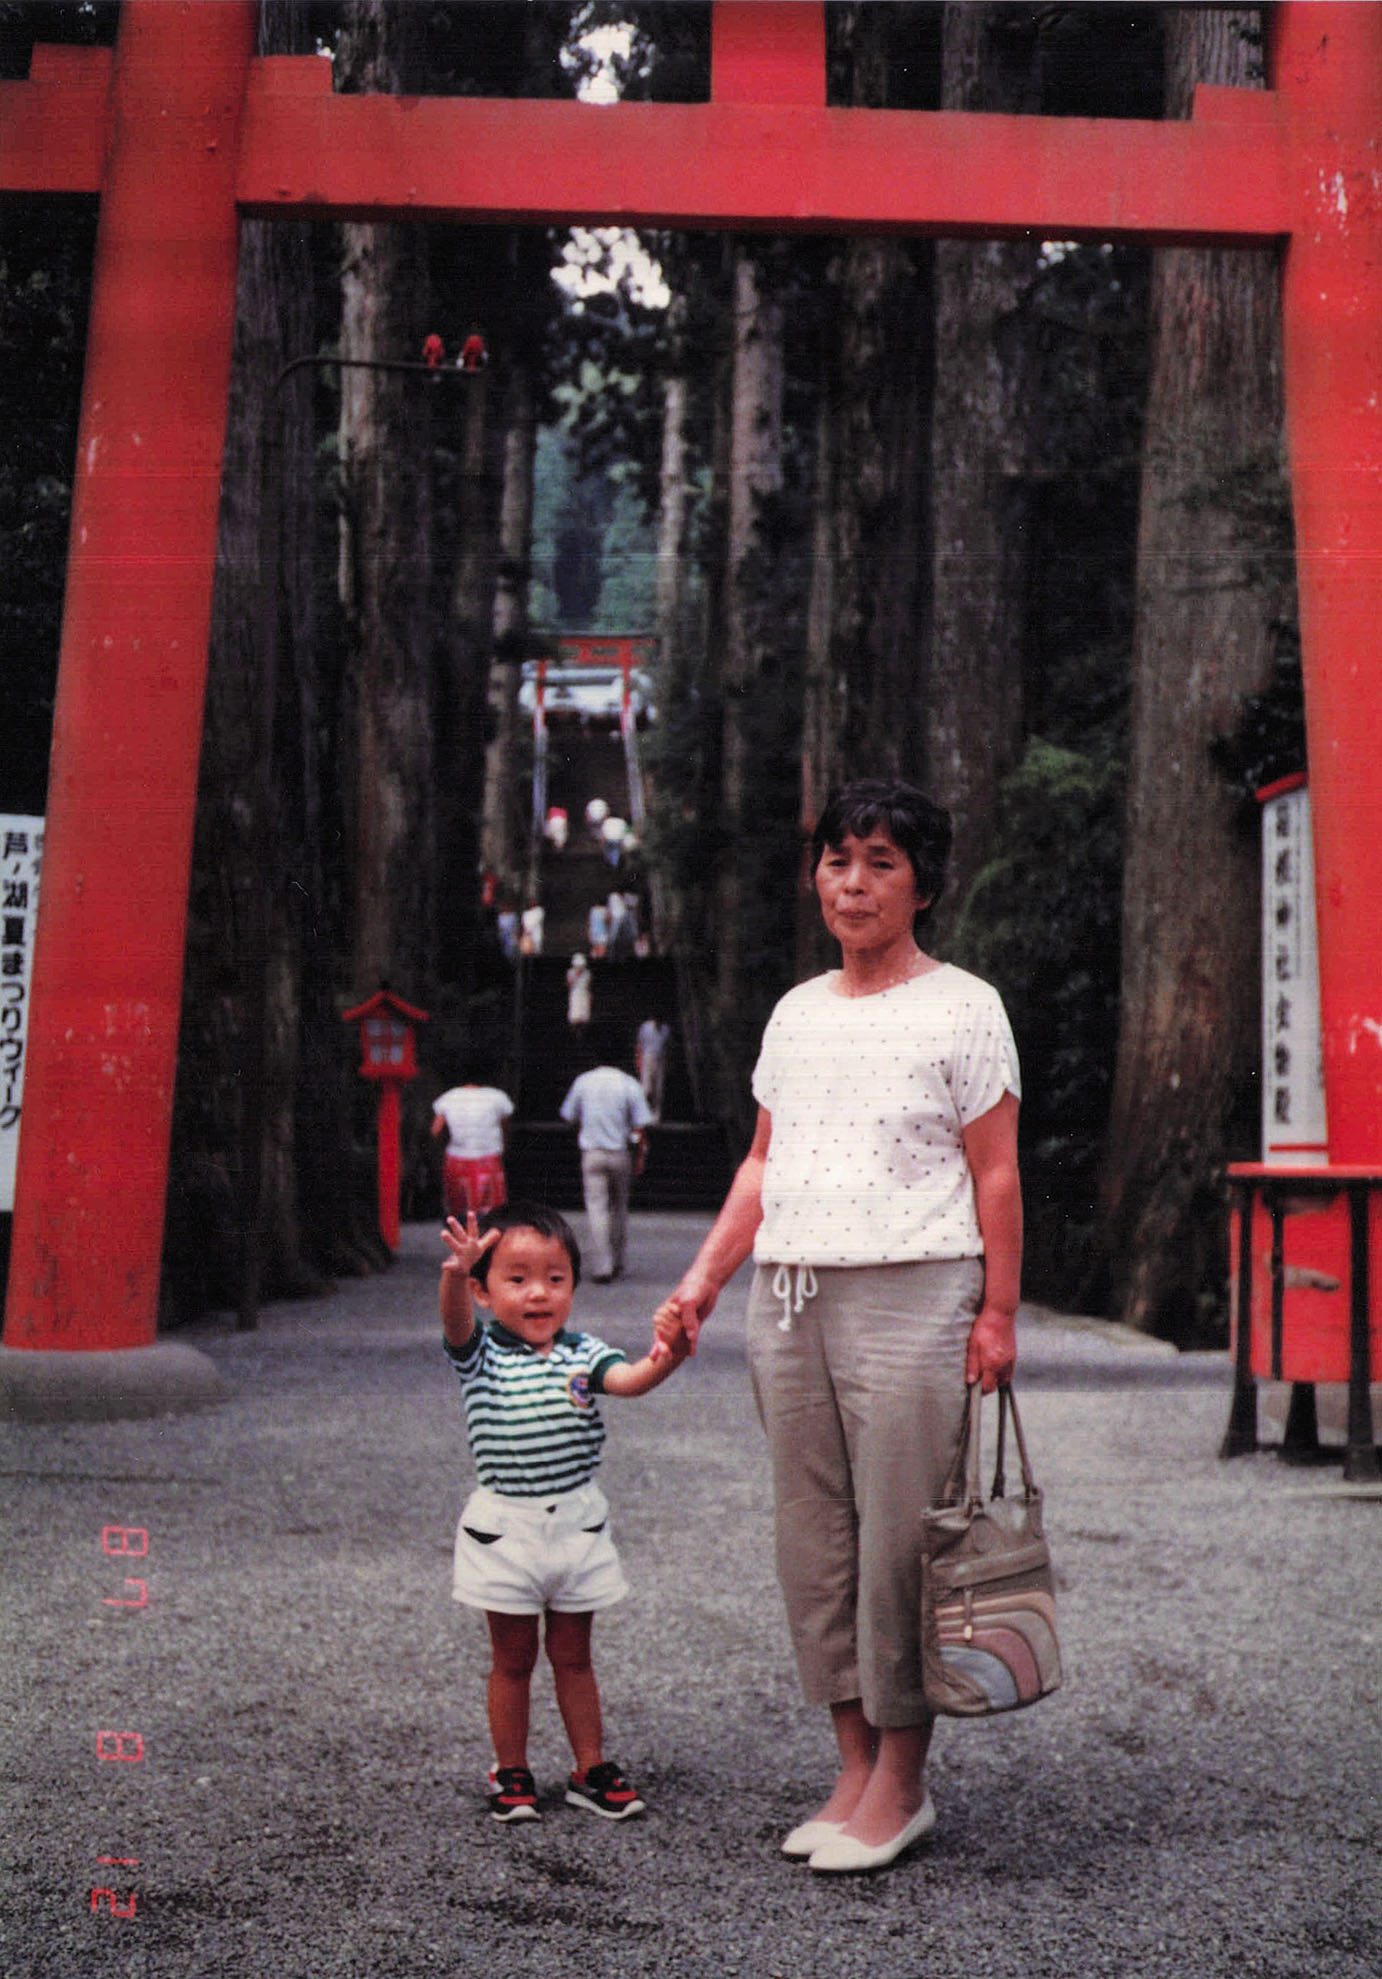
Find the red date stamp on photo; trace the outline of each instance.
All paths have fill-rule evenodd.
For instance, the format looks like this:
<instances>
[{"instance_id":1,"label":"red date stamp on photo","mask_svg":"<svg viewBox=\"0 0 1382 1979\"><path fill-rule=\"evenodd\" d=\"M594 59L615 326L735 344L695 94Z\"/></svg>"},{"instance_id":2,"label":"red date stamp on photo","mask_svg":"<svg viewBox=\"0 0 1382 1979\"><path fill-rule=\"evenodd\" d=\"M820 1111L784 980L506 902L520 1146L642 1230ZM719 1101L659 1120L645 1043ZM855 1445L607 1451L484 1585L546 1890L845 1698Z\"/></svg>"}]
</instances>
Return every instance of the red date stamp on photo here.
<instances>
[{"instance_id":1,"label":"red date stamp on photo","mask_svg":"<svg viewBox=\"0 0 1382 1979\"><path fill-rule=\"evenodd\" d=\"M95 1757L100 1764L139 1765L145 1761L145 1745L139 1730L104 1728L95 1732ZM103 1557L125 1561L146 1560L150 1550L150 1536L147 1527L111 1524L101 1528L100 1544ZM128 1885L130 1878L111 1875L108 1885L93 1885L90 1892L89 1912L121 1920L134 1919L138 1913L138 1891L133 1888L116 1888L117 1884ZM134 1611L147 1610L150 1601L145 1577L125 1574L122 1593L102 1595L102 1606ZM139 1856L104 1854L96 1856L97 1866L109 1870L132 1870L141 1867Z\"/></svg>"}]
</instances>

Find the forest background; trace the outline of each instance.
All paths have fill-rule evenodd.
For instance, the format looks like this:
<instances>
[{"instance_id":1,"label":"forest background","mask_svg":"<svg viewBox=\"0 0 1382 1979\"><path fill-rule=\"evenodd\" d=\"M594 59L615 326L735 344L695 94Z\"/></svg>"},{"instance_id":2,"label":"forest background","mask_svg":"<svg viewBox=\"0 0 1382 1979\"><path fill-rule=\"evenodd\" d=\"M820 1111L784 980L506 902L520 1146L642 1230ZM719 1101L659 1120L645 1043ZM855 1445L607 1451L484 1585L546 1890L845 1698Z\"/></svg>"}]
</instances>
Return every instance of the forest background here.
<instances>
[{"instance_id":1,"label":"forest background","mask_svg":"<svg viewBox=\"0 0 1382 1979\"><path fill-rule=\"evenodd\" d=\"M433 1013L405 1109L405 1214L433 1212L428 1102L476 1050L505 1067L507 1004L486 973L480 872L523 887L528 839L520 663L569 630L656 630L658 720L646 743L660 948L678 958L699 1089L737 1150L751 1128L748 1074L767 1011L792 980L828 964L802 851L827 789L849 774L904 774L955 815L955 867L925 944L1000 986L1021 1048L1029 1297L1114 1315L1190 1347L1226 1337L1225 1162L1258 1155L1258 784L1304 765L1273 254L1050 242L645 234L639 241L564 230L248 222L244 225L165 1244L164 1325L240 1301L247 1217L263 1296L291 1296L386 1262L370 1209L371 1122L339 1014L385 980ZM1196 82L1262 86L1263 9L830 3L829 100L845 106L1183 118ZM95 213L54 202L0 211L0 810L43 812ZM329 56L337 90L695 99L709 94L708 6L457 0L266 0L260 51ZM33 41L113 41L118 7L0 0L0 77L24 76ZM416 358L434 331L452 354L477 330L491 353L483 373L444 386L294 358Z\"/></svg>"}]
</instances>

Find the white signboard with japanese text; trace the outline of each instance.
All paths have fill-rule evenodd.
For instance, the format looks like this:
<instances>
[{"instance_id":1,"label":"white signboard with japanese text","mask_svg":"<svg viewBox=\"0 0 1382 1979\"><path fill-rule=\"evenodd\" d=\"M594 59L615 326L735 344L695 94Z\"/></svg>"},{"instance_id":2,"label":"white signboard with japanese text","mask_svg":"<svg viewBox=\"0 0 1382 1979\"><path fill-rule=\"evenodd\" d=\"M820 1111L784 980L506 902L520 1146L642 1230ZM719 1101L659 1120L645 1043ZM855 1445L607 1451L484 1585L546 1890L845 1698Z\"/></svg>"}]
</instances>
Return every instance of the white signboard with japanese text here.
<instances>
[{"instance_id":1,"label":"white signboard with japanese text","mask_svg":"<svg viewBox=\"0 0 1382 1979\"><path fill-rule=\"evenodd\" d=\"M1268 789L1262 802L1263 846L1263 1059L1262 1160L1267 1164L1310 1165L1326 1162L1328 1154L1322 1060L1313 857L1308 788L1303 779Z\"/></svg>"},{"instance_id":2,"label":"white signboard with japanese text","mask_svg":"<svg viewBox=\"0 0 1382 1979\"><path fill-rule=\"evenodd\" d=\"M0 1213L13 1210L34 939L36 925L44 826L43 817L0 813Z\"/></svg>"}]
</instances>

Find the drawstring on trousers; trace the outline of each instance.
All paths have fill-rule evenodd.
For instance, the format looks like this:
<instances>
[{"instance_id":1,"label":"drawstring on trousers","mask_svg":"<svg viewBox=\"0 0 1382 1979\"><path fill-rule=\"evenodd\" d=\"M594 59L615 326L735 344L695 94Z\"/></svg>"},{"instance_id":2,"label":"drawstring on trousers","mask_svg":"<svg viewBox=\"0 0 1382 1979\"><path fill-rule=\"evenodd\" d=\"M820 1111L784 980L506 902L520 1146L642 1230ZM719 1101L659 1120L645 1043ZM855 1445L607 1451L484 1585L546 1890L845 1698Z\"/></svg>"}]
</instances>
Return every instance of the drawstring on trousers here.
<instances>
[{"instance_id":1,"label":"drawstring on trousers","mask_svg":"<svg viewBox=\"0 0 1382 1979\"><path fill-rule=\"evenodd\" d=\"M793 1266L780 1263L776 1268L771 1287L772 1295L783 1301L783 1317L777 1322L779 1330L790 1332L794 1312L799 1314L803 1308L804 1301L817 1296L818 1286L814 1270L808 1263L795 1265L795 1286L792 1279Z\"/></svg>"}]
</instances>

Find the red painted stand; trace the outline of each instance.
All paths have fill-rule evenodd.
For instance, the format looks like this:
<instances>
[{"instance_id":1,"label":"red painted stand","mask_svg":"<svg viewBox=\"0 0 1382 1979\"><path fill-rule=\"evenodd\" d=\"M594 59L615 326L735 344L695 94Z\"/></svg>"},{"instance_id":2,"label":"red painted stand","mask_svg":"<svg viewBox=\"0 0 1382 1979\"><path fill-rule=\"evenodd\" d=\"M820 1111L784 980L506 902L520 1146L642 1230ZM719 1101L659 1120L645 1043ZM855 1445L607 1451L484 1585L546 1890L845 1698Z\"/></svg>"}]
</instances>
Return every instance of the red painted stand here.
<instances>
[{"instance_id":1,"label":"red painted stand","mask_svg":"<svg viewBox=\"0 0 1382 1979\"><path fill-rule=\"evenodd\" d=\"M664 225L1284 245L1285 358L1317 864L1321 992L1331 1164L1382 1170L1382 791L1369 740L1381 668L1374 633L1382 618L1382 204L1375 173L1382 114L1382 7L1296 0L1274 7L1270 90L1200 89L1192 120L1168 123L826 108L824 12L818 0L717 0L709 104L622 105L334 95L321 58L251 58L256 9L248 0L124 0L117 58L39 51L29 82L0 85L0 193L90 193L102 201L68 584L13 1250L3 1354L137 1347L153 1341L186 895L234 288L236 214Z\"/></svg>"},{"instance_id":2,"label":"red painted stand","mask_svg":"<svg viewBox=\"0 0 1382 1979\"><path fill-rule=\"evenodd\" d=\"M402 1085L418 1076L415 1043L415 1025L428 1021L429 1013L407 1002L383 988L361 1004L343 1014L343 1021L361 1023L360 1077L376 1084L378 1091L377 1138L377 1195L379 1228L384 1241L391 1251L397 1251L400 1233L401 1156L400 1141L400 1099Z\"/></svg>"},{"instance_id":3,"label":"red painted stand","mask_svg":"<svg viewBox=\"0 0 1382 1979\"><path fill-rule=\"evenodd\" d=\"M1222 1454L1233 1456L1257 1448L1256 1379L1292 1383L1295 1388L1282 1454L1301 1458L1319 1448L1313 1388L1320 1383L1347 1384L1348 1398L1344 1476L1349 1483L1371 1482L1379 1477L1369 1384L1382 1379L1382 1170L1369 1166L1288 1167L1237 1163L1230 1168L1234 1403Z\"/></svg>"}]
</instances>

